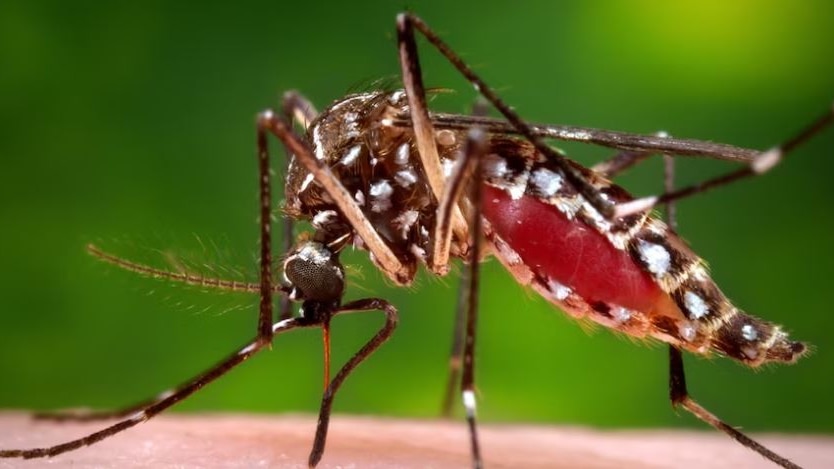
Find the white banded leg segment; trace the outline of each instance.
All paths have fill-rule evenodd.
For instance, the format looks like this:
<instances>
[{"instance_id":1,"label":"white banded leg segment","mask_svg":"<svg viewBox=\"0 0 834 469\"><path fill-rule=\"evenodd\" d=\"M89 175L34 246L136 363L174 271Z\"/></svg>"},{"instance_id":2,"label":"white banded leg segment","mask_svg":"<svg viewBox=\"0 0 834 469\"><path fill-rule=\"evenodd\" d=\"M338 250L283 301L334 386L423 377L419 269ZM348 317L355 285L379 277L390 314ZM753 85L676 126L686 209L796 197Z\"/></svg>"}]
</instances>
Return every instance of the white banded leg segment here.
<instances>
[{"instance_id":1,"label":"white banded leg segment","mask_svg":"<svg viewBox=\"0 0 834 469\"><path fill-rule=\"evenodd\" d=\"M778 164L782 160L783 152L780 147L775 147L759 155L750 165L750 166L754 173L758 174L762 174L768 171Z\"/></svg>"},{"instance_id":2,"label":"white banded leg segment","mask_svg":"<svg viewBox=\"0 0 834 469\"><path fill-rule=\"evenodd\" d=\"M472 419L476 417L477 413L477 402L475 394L473 390L467 389L462 392L462 400L465 410L467 418Z\"/></svg>"},{"instance_id":3,"label":"white banded leg segment","mask_svg":"<svg viewBox=\"0 0 834 469\"><path fill-rule=\"evenodd\" d=\"M141 410L128 417L127 420L132 423L139 423L145 421L149 419L149 417L146 410Z\"/></svg>"}]
</instances>

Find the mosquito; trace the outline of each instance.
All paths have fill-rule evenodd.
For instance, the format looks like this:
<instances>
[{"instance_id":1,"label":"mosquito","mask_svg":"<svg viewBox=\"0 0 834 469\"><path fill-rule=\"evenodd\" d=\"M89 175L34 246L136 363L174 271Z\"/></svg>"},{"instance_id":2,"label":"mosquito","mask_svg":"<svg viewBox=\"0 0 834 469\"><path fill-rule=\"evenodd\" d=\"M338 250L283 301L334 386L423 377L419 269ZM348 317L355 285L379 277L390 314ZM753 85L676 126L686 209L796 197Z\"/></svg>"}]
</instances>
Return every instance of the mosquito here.
<instances>
[{"instance_id":1,"label":"mosquito","mask_svg":"<svg viewBox=\"0 0 834 469\"><path fill-rule=\"evenodd\" d=\"M397 16L396 24L403 90L356 93L336 101L319 114L300 93L286 92L280 112L265 110L257 118L260 231L259 282L250 284L157 269L120 258L91 245L88 249L95 257L140 274L208 287L257 293L260 300L256 338L203 373L150 400L115 411L79 413L58 412L39 416L51 420L87 420L121 418L117 423L82 438L43 448L0 450L1 458L51 457L95 443L145 421L182 400L270 345L275 337L298 328L322 328L325 352L325 384L309 465L314 468L323 457L333 399L347 377L391 336L397 326L398 310L382 297L344 302L346 279L339 255L348 245L367 250L373 263L396 285L410 285L420 264L438 276L447 275L453 258L461 259L466 266L450 361L450 390L459 389L469 430L473 467L483 467L477 432L474 355L478 314L479 262L489 255L496 257L522 285L529 286L568 314L638 338L656 339L668 343L670 401L776 464L788 468L800 467L729 425L696 402L687 391L681 350L701 355L719 354L753 367L775 362L792 363L806 353L808 345L791 339L780 326L745 313L730 302L710 277L704 262L675 234L674 201L729 183L768 172L789 153L830 124L834 116L833 107L785 143L763 152L709 142L577 127L536 125L525 122L418 17L406 12ZM440 52L504 118L429 113L416 42L418 33ZM381 311L386 323L331 378L329 346L331 319L344 313ZM281 281L273 280L269 133L280 139L290 156L285 180L284 255L280 261ZM638 199L608 180L653 154L663 155L666 163L665 193ZM742 168L685 188L674 189L672 156L708 157L741 164ZM551 139L583 142L619 150L614 157L591 168L579 165L545 142ZM313 229L293 242L293 220L308 221ZM666 206L665 223L651 209ZM277 322L273 310L274 296L281 296ZM300 302L299 312L293 316L291 306Z\"/></svg>"}]
</instances>

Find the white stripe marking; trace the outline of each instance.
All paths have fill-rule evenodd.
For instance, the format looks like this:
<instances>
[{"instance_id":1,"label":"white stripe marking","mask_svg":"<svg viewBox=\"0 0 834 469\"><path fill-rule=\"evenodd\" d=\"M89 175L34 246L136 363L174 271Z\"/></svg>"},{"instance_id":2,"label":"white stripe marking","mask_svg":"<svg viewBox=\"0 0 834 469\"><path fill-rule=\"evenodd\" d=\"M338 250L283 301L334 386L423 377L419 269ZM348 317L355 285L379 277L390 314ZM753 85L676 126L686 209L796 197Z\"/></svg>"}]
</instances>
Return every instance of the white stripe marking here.
<instances>
[{"instance_id":1,"label":"white stripe marking","mask_svg":"<svg viewBox=\"0 0 834 469\"><path fill-rule=\"evenodd\" d=\"M239 356L247 355L253 352L257 347L257 342L254 342L241 349L238 353Z\"/></svg>"},{"instance_id":2,"label":"white stripe marking","mask_svg":"<svg viewBox=\"0 0 834 469\"><path fill-rule=\"evenodd\" d=\"M312 182L314 179L314 177L312 173L310 173L306 175L304 180L303 180L300 188L300 192L301 192L305 191Z\"/></svg>"},{"instance_id":3,"label":"white stripe marking","mask_svg":"<svg viewBox=\"0 0 834 469\"><path fill-rule=\"evenodd\" d=\"M755 341L758 337L758 331L750 324L745 324L741 329L742 336L749 341Z\"/></svg>"},{"instance_id":4,"label":"white stripe marking","mask_svg":"<svg viewBox=\"0 0 834 469\"><path fill-rule=\"evenodd\" d=\"M320 130L320 125L317 125L313 130L313 138L314 154L318 160L323 161L325 158Z\"/></svg>"},{"instance_id":5,"label":"white stripe marking","mask_svg":"<svg viewBox=\"0 0 834 469\"><path fill-rule=\"evenodd\" d=\"M394 161L399 165L405 165L409 162L410 156L410 143L402 143L397 149Z\"/></svg>"},{"instance_id":6,"label":"white stripe marking","mask_svg":"<svg viewBox=\"0 0 834 469\"><path fill-rule=\"evenodd\" d=\"M360 154L362 146L356 145L349 149L341 159L340 164L344 166L349 166L353 164L356 160Z\"/></svg>"},{"instance_id":7,"label":"white stripe marking","mask_svg":"<svg viewBox=\"0 0 834 469\"><path fill-rule=\"evenodd\" d=\"M175 394L175 390L168 390L159 394L156 399L158 401L162 401L166 399L167 399Z\"/></svg>"},{"instance_id":8,"label":"white stripe marking","mask_svg":"<svg viewBox=\"0 0 834 469\"><path fill-rule=\"evenodd\" d=\"M767 172L781 161L782 157L782 151L779 147L775 147L761 154L753 160L750 166L754 173L759 174Z\"/></svg>"},{"instance_id":9,"label":"white stripe marking","mask_svg":"<svg viewBox=\"0 0 834 469\"><path fill-rule=\"evenodd\" d=\"M708 314L709 308L705 301L700 296L688 290L684 295L684 303L687 310L691 313L690 316L691 319L699 319Z\"/></svg>"},{"instance_id":10,"label":"white stripe marking","mask_svg":"<svg viewBox=\"0 0 834 469\"><path fill-rule=\"evenodd\" d=\"M562 177L561 175L546 168L540 168L535 170L531 176L530 182L540 193L546 197L550 197L556 194L556 192L562 187Z\"/></svg>"},{"instance_id":11,"label":"white stripe marking","mask_svg":"<svg viewBox=\"0 0 834 469\"><path fill-rule=\"evenodd\" d=\"M638 248L640 256L649 271L659 278L664 276L668 271L671 266L671 256L667 249L659 244L651 243L638 238Z\"/></svg>"},{"instance_id":12,"label":"white stripe marking","mask_svg":"<svg viewBox=\"0 0 834 469\"><path fill-rule=\"evenodd\" d=\"M272 330L273 334L274 334L280 331L280 330L287 329L289 325L290 325L295 322L295 318L290 318L278 322L274 324L273 323Z\"/></svg>"},{"instance_id":13,"label":"white stripe marking","mask_svg":"<svg viewBox=\"0 0 834 469\"><path fill-rule=\"evenodd\" d=\"M464 390L462 393L462 399L464 406L466 410L467 416L472 417L476 416L476 398L474 392L471 390Z\"/></svg>"}]
</instances>

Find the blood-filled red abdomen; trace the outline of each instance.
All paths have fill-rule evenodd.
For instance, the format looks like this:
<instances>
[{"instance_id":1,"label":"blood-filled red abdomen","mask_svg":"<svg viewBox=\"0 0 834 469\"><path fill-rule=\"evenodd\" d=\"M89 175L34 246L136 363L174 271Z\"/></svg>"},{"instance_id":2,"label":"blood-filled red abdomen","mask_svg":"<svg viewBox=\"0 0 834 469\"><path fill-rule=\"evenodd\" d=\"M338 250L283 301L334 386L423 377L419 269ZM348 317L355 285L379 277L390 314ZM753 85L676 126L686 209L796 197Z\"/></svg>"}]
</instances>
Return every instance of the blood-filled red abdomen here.
<instances>
[{"instance_id":1,"label":"blood-filled red abdomen","mask_svg":"<svg viewBox=\"0 0 834 469\"><path fill-rule=\"evenodd\" d=\"M664 294L648 273L642 270L625 250L617 249L596 229L579 220L570 220L555 207L530 196L523 196L514 201L505 190L485 184L483 195L483 214L492 226L493 231L511 247L534 273L548 279L553 279L570 288L590 303L601 301L644 312L653 312Z\"/></svg>"}]
</instances>

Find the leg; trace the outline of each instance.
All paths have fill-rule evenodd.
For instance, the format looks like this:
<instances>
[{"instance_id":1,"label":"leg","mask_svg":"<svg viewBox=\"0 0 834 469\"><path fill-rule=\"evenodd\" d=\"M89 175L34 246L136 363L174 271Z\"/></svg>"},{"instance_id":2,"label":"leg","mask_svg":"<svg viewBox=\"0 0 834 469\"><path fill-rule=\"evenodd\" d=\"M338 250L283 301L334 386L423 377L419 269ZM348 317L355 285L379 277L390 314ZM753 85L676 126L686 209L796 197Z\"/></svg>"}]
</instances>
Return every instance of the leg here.
<instances>
[{"instance_id":1,"label":"leg","mask_svg":"<svg viewBox=\"0 0 834 469\"><path fill-rule=\"evenodd\" d=\"M469 428L474 467L479 468L483 466L477 434L474 365L474 353L477 325L479 269L482 225L481 210L481 161L487 150L486 134L477 128L470 131L466 143L463 157L446 189L437 212L449 212L455 201L459 200L466 188L470 189L469 197L472 206L469 223L471 236L468 266L461 284L462 290L459 298L455 333L450 366L451 378L457 374L457 370L462 366L461 387L462 396ZM446 392L454 388L451 380ZM447 397L447 405L451 405L451 397ZM464 338L462 345L460 338Z\"/></svg>"},{"instance_id":2,"label":"leg","mask_svg":"<svg viewBox=\"0 0 834 469\"><path fill-rule=\"evenodd\" d=\"M472 237L469 265L467 292L464 348L463 353L463 371L461 383L462 398L466 412L466 418L469 426L471 447L474 467L480 469L483 465L477 433L476 418L476 403L474 370L475 366L475 357L474 352L477 327L479 272L481 237L483 228L481 215L482 195L482 158L487 150L486 135L476 128L469 133L466 152L470 160L474 160L474 170L470 185L472 206L473 206L470 222Z\"/></svg>"},{"instance_id":3,"label":"leg","mask_svg":"<svg viewBox=\"0 0 834 469\"><path fill-rule=\"evenodd\" d=\"M670 399L674 407L681 406L698 418L730 436L743 445L753 450L773 462L785 468L799 468L799 466L771 451L721 420L706 409L701 406L689 396L686 385L684 366L681 350L669 344L669 381ZM664 154L664 189L668 194L674 190L674 158ZM665 205L665 218L672 231L677 229L674 201L667 201Z\"/></svg>"},{"instance_id":4,"label":"leg","mask_svg":"<svg viewBox=\"0 0 834 469\"><path fill-rule=\"evenodd\" d=\"M448 374L441 411L441 415L447 418L451 418L455 394L459 388L463 358L464 328L466 311L465 306L467 301L470 269L465 267L464 268L461 275L455 314L452 343L450 351Z\"/></svg>"},{"instance_id":5,"label":"leg","mask_svg":"<svg viewBox=\"0 0 834 469\"><path fill-rule=\"evenodd\" d=\"M756 150L742 148L731 145L699 140L671 138L667 136L647 135L576 126L527 124L534 135L542 138L584 143L622 150L643 153L666 154L681 156L706 157L726 161L741 163L748 163L761 153ZM502 120L480 116L466 116L454 114L432 113L432 121L435 128L455 130L467 129L478 125L489 133L504 134L521 134L512 123ZM411 123L406 116L395 120L395 125L409 127Z\"/></svg>"},{"instance_id":6,"label":"leg","mask_svg":"<svg viewBox=\"0 0 834 469\"><path fill-rule=\"evenodd\" d=\"M447 418L451 417L455 393L458 387L460 378L462 363L464 332L465 306L468 292L469 274L469 269L464 269L461 276L455 313L455 317L452 342L450 353L448 377L441 410L441 415ZM482 99L477 99L472 108L471 115L479 117L486 116L488 112L487 103Z\"/></svg>"},{"instance_id":7,"label":"leg","mask_svg":"<svg viewBox=\"0 0 834 469\"><path fill-rule=\"evenodd\" d=\"M435 132L429 117L418 54L411 22L401 15L397 20L398 45L402 77L409 103L411 123L422 165L433 193L438 200L443 199L446 186L435 141ZM445 218L437 220L433 237L434 241L431 253L429 268L438 275L444 275L448 272L449 252L452 233L462 240L467 238L466 225L456 199Z\"/></svg>"},{"instance_id":8,"label":"leg","mask_svg":"<svg viewBox=\"0 0 834 469\"><path fill-rule=\"evenodd\" d=\"M257 129L257 138L260 214L260 264L259 275L260 295L258 329L258 339L261 344L271 343L272 335L273 307L272 298L272 265L271 242L271 215L272 205L271 201L270 166L267 136L265 129L259 125Z\"/></svg>"},{"instance_id":9,"label":"leg","mask_svg":"<svg viewBox=\"0 0 834 469\"><path fill-rule=\"evenodd\" d=\"M729 425L701 406L689 396L686 387L684 369L681 351L671 345L669 349L670 367L670 397L673 405L682 407L702 421L727 434L738 442L756 452L776 464L785 468L802 469L787 459L773 452L733 427Z\"/></svg>"},{"instance_id":10,"label":"leg","mask_svg":"<svg viewBox=\"0 0 834 469\"><path fill-rule=\"evenodd\" d=\"M637 199L631 202L619 205L616 210L616 216L623 216L647 210L657 205L677 200L752 176L756 176L766 173L775 166L788 154L801 144L807 141L834 121L834 105L826 113L818 118L790 139L780 145L761 153L749 162L747 167L705 181L685 188L667 192L660 196L653 196Z\"/></svg>"},{"instance_id":11,"label":"leg","mask_svg":"<svg viewBox=\"0 0 834 469\"><path fill-rule=\"evenodd\" d=\"M133 406L134 411L130 417L104 429L81 438L49 447L43 448L0 450L0 458L31 458L50 457L93 444L147 420L189 396L226 373L264 348L268 342L263 342L258 335L253 341L202 374L174 389L161 394L156 398L141 406ZM300 327L308 326L295 319L289 319L271 325L270 332L275 335Z\"/></svg>"},{"instance_id":12,"label":"leg","mask_svg":"<svg viewBox=\"0 0 834 469\"><path fill-rule=\"evenodd\" d=\"M315 467L322 458L325 446L331 410L336 393L351 372L379 348L393 333L398 321L398 314L394 306L383 299L371 298L352 302L341 307L338 312L360 312L374 310L379 310L384 312L386 316L386 323L339 371L327 387L322 398L314 443L308 461L309 467Z\"/></svg>"}]
</instances>

